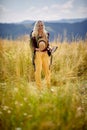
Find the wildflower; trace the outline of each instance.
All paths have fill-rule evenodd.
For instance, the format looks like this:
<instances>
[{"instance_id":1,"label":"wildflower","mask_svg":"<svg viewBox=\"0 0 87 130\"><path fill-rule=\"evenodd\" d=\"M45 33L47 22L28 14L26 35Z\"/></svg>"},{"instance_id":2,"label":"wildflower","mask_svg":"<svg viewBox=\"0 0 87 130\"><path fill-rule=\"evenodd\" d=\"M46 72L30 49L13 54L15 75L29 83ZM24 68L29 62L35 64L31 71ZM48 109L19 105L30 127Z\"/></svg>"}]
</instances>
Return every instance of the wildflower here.
<instances>
[{"instance_id":1,"label":"wildflower","mask_svg":"<svg viewBox=\"0 0 87 130\"><path fill-rule=\"evenodd\" d=\"M81 117L82 114L84 110L82 107L79 107L77 108L76 117Z\"/></svg>"},{"instance_id":2,"label":"wildflower","mask_svg":"<svg viewBox=\"0 0 87 130\"><path fill-rule=\"evenodd\" d=\"M27 101L27 98L25 96L24 101Z\"/></svg>"},{"instance_id":3,"label":"wildflower","mask_svg":"<svg viewBox=\"0 0 87 130\"><path fill-rule=\"evenodd\" d=\"M15 87L14 90L16 92L18 92L18 88Z\"/></svg>"},{"instance_id":4,"label":"wildflower","mask_svg":"<svg viewBox=\"0 0 87 130\"><path fill-rule=\"evenodd\" d=\"M54 92L54 89L52 87L50 91L53 92Z\"/></svg>"},{"instance_id":5,"label":"wildflower","mask_svg":"<svg viewBox=\"0 0 87 130\"><path fill-rule=\"evenodd\" d=\"M9 115L11 112L11 110L6 111L8 112Z\"/></svg>"},{"instance_id":6,"label":"wildflower","mask_svg":"<svg viewBox=\"0 0 87 130\"><path fill-rule=\"evenodd\" d=\"M18 105L19 104L18 101L15 101L15 105Z\"/></svg>"},{"instance_id":7,"label":"wildflower","mask_svg":"<svg viewBox=\"0 0 87 130\"><path fill-rule=\"evenodd\" d=\"M0 115L2 115L2 112L0 110Z\"/></svg>"},{"instance_id":8,"label":"wildflower","mask_svg":"<svg viewBox=\"0 0 87 130\"><path fill-rule=\"evenodd\" d=\"M27 116L27 113L22 114L25 116Z\"/></svg>"},{"instance_id":9,"label":"wildflower","mask_svg":"<svg viewBox=\"0 0 87 130\"><path fill-rule=\"evenodd\" d=\"M14 129L16 130L22 130L22 128L18 127L16 128Z\"/></svg>"},{"instance_id":10,"label":"wildflower","mask_svg":"<svg viewBox=\"0 0 87 130\"><path fill-rule=\"evenodd\" d=\"M6 110L10 108L7 106L3 106L3 110L7 111Z\"/></svg>"},{"instance_id":11,"label":"wildflower","mask_svg":"<svg viewBox=\"0 0 87 130\"><path fill-rule=\"evenodd\" d=\"M23 106L22 102L20 105L21 106Z\"/></svg>"}]
</instances>

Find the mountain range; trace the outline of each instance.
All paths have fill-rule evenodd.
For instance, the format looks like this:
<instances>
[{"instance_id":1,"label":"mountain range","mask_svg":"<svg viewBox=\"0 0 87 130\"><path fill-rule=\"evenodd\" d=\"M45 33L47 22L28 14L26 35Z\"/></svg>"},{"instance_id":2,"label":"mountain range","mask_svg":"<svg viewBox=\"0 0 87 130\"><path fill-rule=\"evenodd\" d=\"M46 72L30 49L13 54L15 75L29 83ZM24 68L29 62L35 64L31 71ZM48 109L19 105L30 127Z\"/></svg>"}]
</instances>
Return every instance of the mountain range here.
<instances>
[{"instance_id":1,"label":"mountain range","mask_svg":"<svg viewBox=\"0 0 87 130\"><path fill-rule=\"evenodd\" d=\"M72 41L71 40L80 38L85 39L87 32L87 18L83 18L85 19L66 19L50 21L46 21L44 22L47 30L49 32L50 36L50 41L54 41L52 40L57 39L59 38L61 41L66 38L68 41ZM23 21L19 23L0 23L0 38L6 38L11 39L9 38L15 39L21 36L26 35L30 35L31 30L32 31L35 21L31 20L27 20Z\"/></svg>"}]
</instances>

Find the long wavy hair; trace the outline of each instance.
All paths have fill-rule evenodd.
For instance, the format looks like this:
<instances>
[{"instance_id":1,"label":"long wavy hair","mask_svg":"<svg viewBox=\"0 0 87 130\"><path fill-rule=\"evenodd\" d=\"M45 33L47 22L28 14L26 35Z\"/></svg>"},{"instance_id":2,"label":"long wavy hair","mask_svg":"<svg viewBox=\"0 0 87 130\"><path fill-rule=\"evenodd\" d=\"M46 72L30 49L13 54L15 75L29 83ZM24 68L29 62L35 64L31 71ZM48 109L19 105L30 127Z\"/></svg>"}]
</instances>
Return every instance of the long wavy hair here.
<instances>
[{"instance_id":1,"label":"long wavy hair","mask_svg":"<svg viewBox=\"0 0 87 130\"><path fill-rule=\"evenodd\" d=\"M39 21L36 21L36 22L33 29L32 36L33 36L37 37L38 35L38 26L39 22L41 22L43 25L43 32L47 37L47 32L45 28L44 22L39 20Z\"/></svg>"}]
</instances>

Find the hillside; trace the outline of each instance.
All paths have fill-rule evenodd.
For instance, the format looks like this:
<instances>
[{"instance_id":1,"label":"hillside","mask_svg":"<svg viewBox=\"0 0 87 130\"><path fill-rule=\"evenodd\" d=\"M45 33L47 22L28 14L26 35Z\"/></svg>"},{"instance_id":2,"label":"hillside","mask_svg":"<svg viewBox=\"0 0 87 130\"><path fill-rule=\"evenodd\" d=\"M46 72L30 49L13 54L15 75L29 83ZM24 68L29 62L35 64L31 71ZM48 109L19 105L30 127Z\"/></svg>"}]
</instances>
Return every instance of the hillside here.
<instances>
[{"instance_id":1,"label":"hillside","mask_svg":"<svg viewBox=\"0 0 87 130\"><path fill-rule=\"evenodd\" d=\"M54 39L55 38L60 37L61 42L66 36L67 38L67 40L71 41L74 37L75 39L80 38L85 39L85 38L87 31L87 20L84 21L80 22L69 23L67 22L68 23L64 22L65 23L61 22L60 23L58 22L45 22L46 27L50 34L50 40L53 41ZM29 21L31 22L26 21L21 23L16 24L12 23L14 24L0 23L0 37L2 38L6 38L10 39L10 38L14 39L21 36L21 35L25 35L27 34L29 35L32 30L34 23L34 21Z\"/></svg>"}]
</instances>

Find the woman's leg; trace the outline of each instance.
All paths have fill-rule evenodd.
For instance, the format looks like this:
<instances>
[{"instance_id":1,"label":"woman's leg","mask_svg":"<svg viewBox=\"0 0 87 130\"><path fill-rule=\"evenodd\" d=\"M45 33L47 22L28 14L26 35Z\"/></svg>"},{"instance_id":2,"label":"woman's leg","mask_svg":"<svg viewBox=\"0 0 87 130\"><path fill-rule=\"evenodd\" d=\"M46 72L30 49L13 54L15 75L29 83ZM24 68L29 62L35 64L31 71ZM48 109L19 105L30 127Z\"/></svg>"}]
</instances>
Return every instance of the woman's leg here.
<instances>
[{"instance_id":1,"label":"woman's leg","mask_svg":"<svg viewBox=\"0 0 87 130\"><path fill-rule=\"evenodd\" d=\"M50 74L51 76L50 69L50 58L47 53L48 52L44 52L42 57L42 61L43 69L44 71L47 84L47 86L49 89L51 84L50 81Z\"/></svg>"},{"instance_id":2,"label":"woman's leg","mask_svg":"<svg viewBox=\"0 0 87 130\"><path fill-rule=\"evenodd\" d=\"M41 52L36 52L35 59L35 78L38 89L41 89L41 77L42 63L41 56Z\"/></svg>"}]
</instances>

